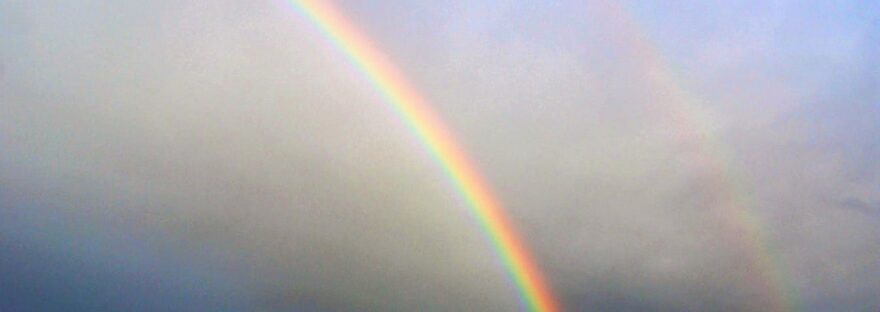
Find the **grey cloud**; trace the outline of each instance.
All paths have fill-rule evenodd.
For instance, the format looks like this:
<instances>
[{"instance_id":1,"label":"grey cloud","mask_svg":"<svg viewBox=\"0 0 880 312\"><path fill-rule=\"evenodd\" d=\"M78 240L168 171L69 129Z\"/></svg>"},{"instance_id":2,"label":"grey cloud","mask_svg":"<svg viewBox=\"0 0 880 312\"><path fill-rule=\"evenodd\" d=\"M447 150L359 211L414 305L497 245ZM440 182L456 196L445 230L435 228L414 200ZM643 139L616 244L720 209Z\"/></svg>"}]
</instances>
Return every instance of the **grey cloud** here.
<instances>
[{"instance_id":1,"label":"grey cloud","mask_svg":"<svg viewBox=\"0 0 880 312\"><path fill-rule=\"evenodd\" d=\"M320 34L283 2L84 2L12 2L0 4L0 131L0 206L0 249L7 257L0 258L0 307L24 310L378 310L517 310L521 303L489 243L437 165L368 84ZM554 4L338 3L400 65L448 123L496 191L565 305L570 309L607 311L756 310L766 304L742 238L731 238L715 211L730 202L731 191L714 168L697 164L702 144L681 144L662 112L674 99L656 97L658 92L616 29L592 4L562 2ZM880 277L878 217L878 118L876 14L846 15L871 10L854 5L825 9L841 13L810 27L811 14L784 3L733 8L647 5L629 7L669 62L680 83L717 123L709 129L726 152L732 185L761 223L786 291L794 291L805 311L876 309Z\"/></svg>"}]
</instances>

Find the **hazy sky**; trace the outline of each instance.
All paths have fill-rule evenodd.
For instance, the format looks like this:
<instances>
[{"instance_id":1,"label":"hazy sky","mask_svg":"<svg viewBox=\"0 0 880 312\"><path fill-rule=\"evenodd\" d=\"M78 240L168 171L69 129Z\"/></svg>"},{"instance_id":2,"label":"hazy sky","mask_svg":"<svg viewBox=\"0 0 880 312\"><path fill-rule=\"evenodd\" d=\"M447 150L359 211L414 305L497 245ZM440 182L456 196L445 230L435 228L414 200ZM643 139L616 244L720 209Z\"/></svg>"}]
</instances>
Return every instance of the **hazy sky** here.
<instances>
[{"instance_id":1,"label":"hazy sky","mask_svg":"<svg viewBox=\"0 0 880 312\"><path fill-rule=\"evenodd\" d=\"M322 34L284 1L80 1L0 0L0 311L503 311L522 309L517 293L487 239L442 170L366 80ZM880 10L879 2L777 1L640 1L611 5L597 1L337 1L337 6L395 62L449 126L494 189L565 307L575 311L745 311L762 309L769 295L760 285L770 273L778 278L773 287L805 311L877 311L880 307ZM763 239L735 230L746 222L729 208L753 217ZM771 260L764 268L754 265L755 253ZM705 140L681 139L695 133L707 135ZM682 113L691 123L672 118Z\"/></svg>"}]
</instances>

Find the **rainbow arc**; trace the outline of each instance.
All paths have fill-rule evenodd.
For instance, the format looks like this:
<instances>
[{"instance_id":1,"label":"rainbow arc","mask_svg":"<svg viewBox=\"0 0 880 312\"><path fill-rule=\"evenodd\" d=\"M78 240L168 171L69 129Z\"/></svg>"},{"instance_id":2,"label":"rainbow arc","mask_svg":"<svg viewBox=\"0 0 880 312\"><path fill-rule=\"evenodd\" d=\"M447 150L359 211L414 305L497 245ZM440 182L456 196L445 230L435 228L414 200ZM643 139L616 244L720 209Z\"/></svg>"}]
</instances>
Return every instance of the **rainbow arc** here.
<instances>
[{"instance_id":1,"label":"rainbow arc","mask_svg":"<svg viewBox=\"0 0 880 312\"><path fill-rule=\"evenodd\" d=\"M413 88L403 75L373 43L328 2L303 0L289 2L309 19L349 60L382 96L385 101L416 135L435 160L443 169L452 183L465 200L469 209L491 241L494 248L516 285L524 304L531 310L551 312L560 310L560 306L530 253L488 185L468 159L465 153L422 95Z\"/></svg>"},{"instance_id":2,"label":"rainbow arc","mask_svg":"<svg viewBox=\"0 0 880 312\"><path fill-rule=\"evenodd\" d=\"M433 111L429 103L370 39L348 21L329 1L313 0L285 0L313 23L342 53L373 87L411 130L445 172L454 186L466 201L470 211L488 237L516 286L525 306L532 311L560 311L561 307L531 254L511 223L500 203L440 118ZM798 309L795 290L785 291L782 273L767 244L767 239L757 214L749 209L750 201L732 169L728 155L710 130L710 119L676 78L669 62L664 59L662 54L623 6L609 1L598 1L597 6L606 20L616 28L621 43L635 53L635 58L653 86L666 95L663 100L668 117L681 127L684 140L693 140L700 144L699 160L713 168L714 176L712 181L724 194L725 203L719 207L719 214L726 221L724 230L731 234L732 240L742 251L754 270L753 283L767 294L765 311L788 311Z\"/></svg>"}]
</instances>

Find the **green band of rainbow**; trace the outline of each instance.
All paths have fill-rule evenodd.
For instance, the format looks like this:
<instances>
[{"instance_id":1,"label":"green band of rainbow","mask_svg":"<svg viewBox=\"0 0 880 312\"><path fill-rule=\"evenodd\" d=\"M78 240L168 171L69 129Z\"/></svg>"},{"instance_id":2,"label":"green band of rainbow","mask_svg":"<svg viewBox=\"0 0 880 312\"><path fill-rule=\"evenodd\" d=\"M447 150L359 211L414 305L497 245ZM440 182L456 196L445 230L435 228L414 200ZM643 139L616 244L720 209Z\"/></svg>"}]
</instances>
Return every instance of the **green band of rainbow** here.
<instances>
[{"instance_id":1,"label":"green band of rainbow","mask_svg":"<svg viewBox=\"0 0 880 312\"><path fill-rule=\"evenodd\" d=\"M521 297L529 309L536 311L559 311L559 305L527 249L504 212L500 204L452 136L424 99L375 45L327 1L289 1L291 5L309 19L331 41L365 77L415 134L443 169L457 189L464 197L471 211L489 238L517 287Z\"/></svg>"}]
</instances>

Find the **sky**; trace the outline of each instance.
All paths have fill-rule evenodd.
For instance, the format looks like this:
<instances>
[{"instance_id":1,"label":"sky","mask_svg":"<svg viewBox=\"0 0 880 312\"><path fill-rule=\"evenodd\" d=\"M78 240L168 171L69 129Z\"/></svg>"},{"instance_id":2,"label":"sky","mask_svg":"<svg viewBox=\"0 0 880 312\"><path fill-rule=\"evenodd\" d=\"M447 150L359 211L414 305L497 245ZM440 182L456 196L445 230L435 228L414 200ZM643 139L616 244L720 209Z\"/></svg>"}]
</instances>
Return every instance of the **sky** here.
<instances>
[{"instance_id":1,"label":"sky","mask_svg":"<svg viewBox=\"0 0 880 312\"><path fill-rule=\"evenodd\" d=\"M0 311L522 311L517 289L465 202L425 147L373 87L317 27L285 1L91 1L0 1ZM880 97L880 5L874 1L621 1L337 1L337 8L381 49L437 112L494 191L562 305L570 311L761 311L781 300L790 311L877 311L880 307Z\"/></svg>"}]
</instances>

